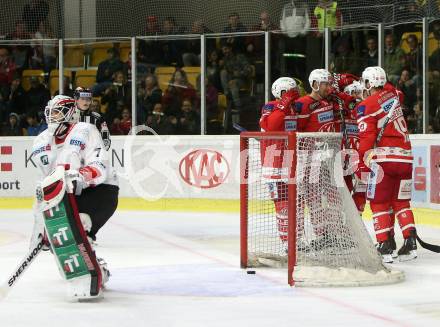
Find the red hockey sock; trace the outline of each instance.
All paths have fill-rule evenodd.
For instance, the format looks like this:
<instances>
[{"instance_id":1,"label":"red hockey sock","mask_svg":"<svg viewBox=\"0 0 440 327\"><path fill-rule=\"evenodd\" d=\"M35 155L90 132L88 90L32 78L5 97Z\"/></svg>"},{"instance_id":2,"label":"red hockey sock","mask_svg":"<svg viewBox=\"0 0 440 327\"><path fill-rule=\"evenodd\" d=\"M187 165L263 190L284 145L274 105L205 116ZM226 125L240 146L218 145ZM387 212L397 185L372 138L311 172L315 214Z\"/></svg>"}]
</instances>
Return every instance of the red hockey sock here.
<instances>
[{"instance_id":1,"label":"red hockey sock","mask_svg":"<svg viewBox=\"0 0 440 327\"><path fill-rule=\"evenodd\" d=\"M389 232L391 237L394 237L395 233L394 229L395 223L395 214L393 210L390 210L390 232Z\"/></svg>"},{"instance_id":2,"label":"red hockey sock","mask_svg":"<svg viewBox=\"0 0 440 327\"><path fill-rule=\"evenodd\" d=\"M274 201L275 203L276 216L279 235L280 239L284 242L287 242L288 238L288 205L287 201L286 201L280 200L282 201Z\"/></svg>"},{"instance_id":3,"label":"red hockey sock","mask_svg":"<svg viewBox=\"0 0 440 327\"><path fill-rule=\"evenodd\" d=\"M400 202L393 205L393 206L395 213L396 218L398 221L404 238L406 239L411 236L411 232L415 230L415 223L413 213L411 209L410 210L410 206L409 202Z\"/></svg>"},{"instance_id":4,"label":"red hockey sock","mask_svg":"<svg viewBox=\"0 0 440 327\"><path fill-rule=\"evenodd\" d=\"M381 243L388 240L390 228L391 220L389 212L389 205L383 204L376 204L370 203L371 209L373 213L374 227L377 241Z\"/></svg>"}]
</instances>

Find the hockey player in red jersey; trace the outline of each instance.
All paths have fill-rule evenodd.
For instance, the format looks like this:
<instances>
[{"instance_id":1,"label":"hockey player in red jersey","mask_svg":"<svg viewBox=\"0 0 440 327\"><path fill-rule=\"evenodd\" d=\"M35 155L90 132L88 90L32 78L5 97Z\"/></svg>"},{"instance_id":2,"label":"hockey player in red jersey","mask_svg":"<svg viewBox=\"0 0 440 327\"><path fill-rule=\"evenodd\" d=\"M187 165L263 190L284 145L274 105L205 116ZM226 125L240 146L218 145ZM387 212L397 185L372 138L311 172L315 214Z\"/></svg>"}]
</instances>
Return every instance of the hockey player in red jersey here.
<instances>
[{"instance_id":1,"label":"hockey player in red jersey","mask_svg":"<svg viewBox=\"0 0 440 327\"><path fill-rule=\"evenodd\" d=\"M285 142L278 140L261 140L261 159L263 166L263 175L270 194L275 206L276 216L280 239L287 247L287 224L288 220L287 211L287 173L288 169L283 164ZM276 100L269 102L263 106L260 122L260 127L262 132L271 132L296 131L296 116L293 107L294 101L299 98L299 93L297 85L294 79L287 77L281 77L274 82L272 86L272 93Z\"/></svg>"},{"instance_id":2,"label":"hockey player in red jersey","mask_svg":"<svg viewBox=\"0 0 440 327\"><path fill-rule=\"evenodd\" d=\"M385 262L392 262L393 240L390 235L391 224L390 209L393 210L403 233L404 243L397 253L401 261L417 258L416 232L413 214L410 207L412 179L412 156L410 140L397 93L384 88L386 81L385 71L380 67L369 67L362 73L362 83L367 92L368 97L358 105L359 149L359 156L360 160L357 172L358 175L369 171L367 194L373 214L375 232L378 243L378 250Z\"/></svg>"},{"instance_id":3,"label":"hockey player in red jersey","mask_svg":"<svg viewBox=\"0 0 440 327\"><path fill-rule=\"evenodd\" d=\"M349 111L349 116L346 120L347 135L348 135L350 148L357 152L355 156L354 155L356 161L355 165L357 165L358 159L357 151L359 146L359 132L357 124L357 107L359 103L363 100L363 88L360 82L356 81L349 85L344 88L344 93L345 93L355 98L355 107ZM355 176L356 181L352 187L353 194L352 193L353 200L361 216L365 208L366 200L366 182L360 179ZM350 162L350 169L351 169L353 162Z\"/></svg>"},{"instance_id":4,"label":"hockey player in red jersey","mask_svg":"<svg viewBox=\"0 0 440 327\"><path fill-rule=\"evenodd\" d=\"M327 99L332 90L331 84L332 78L330 73L324 69L314 69L309 76L309 81L312 91L311 93L300 98L295 102L295 109L298 116L297 128L298 132L334 132L335 130L333 106L332 102Z\"/></svg>"}]
</instances>

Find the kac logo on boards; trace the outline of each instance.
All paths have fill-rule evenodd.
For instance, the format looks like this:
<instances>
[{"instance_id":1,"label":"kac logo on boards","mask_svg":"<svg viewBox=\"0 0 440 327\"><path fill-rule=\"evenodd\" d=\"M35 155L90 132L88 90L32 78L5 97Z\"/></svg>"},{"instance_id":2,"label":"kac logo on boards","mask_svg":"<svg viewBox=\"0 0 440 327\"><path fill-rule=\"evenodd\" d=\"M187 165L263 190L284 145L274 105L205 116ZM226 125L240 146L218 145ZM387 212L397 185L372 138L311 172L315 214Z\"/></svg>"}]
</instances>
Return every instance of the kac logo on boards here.
<instances>
[{"instance_id":1,"label":"kac logo on boards","mask_svg":"<svg viewBox=\"0 0 440 327\"><path fill-rule=\"evenodd\" d=\"M230 172L229 164L222 154L214 150L202 149L195 150L187 154L180 162L179 169L181 178L188 184L192 186L204 189L216 187L224 183Z\"/></svg>"}]
</instances>

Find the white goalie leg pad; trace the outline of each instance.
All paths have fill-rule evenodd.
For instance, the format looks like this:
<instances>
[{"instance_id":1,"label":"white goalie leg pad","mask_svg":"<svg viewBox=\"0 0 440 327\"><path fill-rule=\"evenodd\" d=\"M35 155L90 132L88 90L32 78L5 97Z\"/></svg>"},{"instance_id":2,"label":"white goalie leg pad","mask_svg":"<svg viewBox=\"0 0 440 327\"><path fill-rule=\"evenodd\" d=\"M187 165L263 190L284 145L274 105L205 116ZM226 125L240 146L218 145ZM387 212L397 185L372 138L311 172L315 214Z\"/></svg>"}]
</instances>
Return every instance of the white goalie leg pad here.
<instances>
[{"instance_id":1,"label":"white goalie leg pad","mask_svg":"<svg viewBox=\"0 0 440 327\"><path fill-rule=\"evenodd\" d=\"M90 275L86 275L68 281L67 295L71 300L76 301L87 300L98 299L102 297L102 289L97 296L91 296L90 293L91 278Z\"/></svg>"}]
</instances>

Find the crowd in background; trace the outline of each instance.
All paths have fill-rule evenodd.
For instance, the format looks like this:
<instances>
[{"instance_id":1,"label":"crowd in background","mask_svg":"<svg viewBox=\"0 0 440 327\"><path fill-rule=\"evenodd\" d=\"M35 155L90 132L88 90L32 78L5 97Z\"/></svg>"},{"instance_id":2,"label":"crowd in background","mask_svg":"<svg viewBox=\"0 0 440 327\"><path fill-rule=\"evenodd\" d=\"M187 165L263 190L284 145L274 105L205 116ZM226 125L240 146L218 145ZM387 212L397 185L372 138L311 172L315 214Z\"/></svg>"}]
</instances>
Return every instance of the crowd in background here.
<instances>
[{"instance_id":1,"label":"crowd in background","mask_svg":"<svg viewBox=\"0 0 440 327\"><path fill-rule=\"evenodd\" d=\"M131 61L122 62L117 46L107 49L107 58L97 65L96 82L92 89L94 97L93 110L102 112L113 134L127 134L132 123L131 110L131 88L136 86L136 107L137 124L148 126L160 134L200 134L200 101L206 101L207 124L209 133L223 133L224 115L219 106L219 96L225 95L228 110L239 115L243 125L248 121L257 122L260 108L264 100L264 36L244 34L217 38L207 38L206 79L206 99L201 99L201 81L199 76L194 84L189 82L185 67L200 66L200 39L142 39L137 42L137 85L131 85ZM16 22L14 30L6 36L7 40L31 40L26 43L0 43L0 135L36 135L45 128L43 110L51 96L47 79L31 78L29 90L23 88L22 72L27 69L41 69L47 74L57 66L57 45L37 41L53 38L48 22L49 9L45 0L32 0L23 10L22 17ZM308 72L323 65L323 29L326 25L332 29L332 46L331 71L360 75L364 67L378 65L378 52L377 31L362 29L347 32L338 30L343 20L343 13L339 9L336 1L318 1L316 7L310 9L303 3L295 8L297 16L304 15L302 22L287 34L272 33L271 58L272 80L282 75L294 76L300 81L307 81ZM416 33L420 28L415 24L405 24L385 33L384 67L391 82L405 94L405 116L412 133L421 133L423 129L422 92L423 60L420 36ZM440 133L440 47L429 56L429 132ZM183 30L172 16L160 20L157 16L146 16L144 35L176 35L185 33L198 34L211 32L202 20L194 21L190 31ZM238 13L229 13L223 33L239 33L257 31L274 31L286 28L287 21L281 20L281 24L266 11L262 11L253 26L244 26ZM176 67L167 85L158 83L157 67ZM429 28L440 45L440 23L434 21ZM64 94L73 95L74 81L65 78ZM408 50L404 51L402 47L402 36L405 32ZM310 52L315 42L320 50Z\"/></svg>"}]
</instances>

